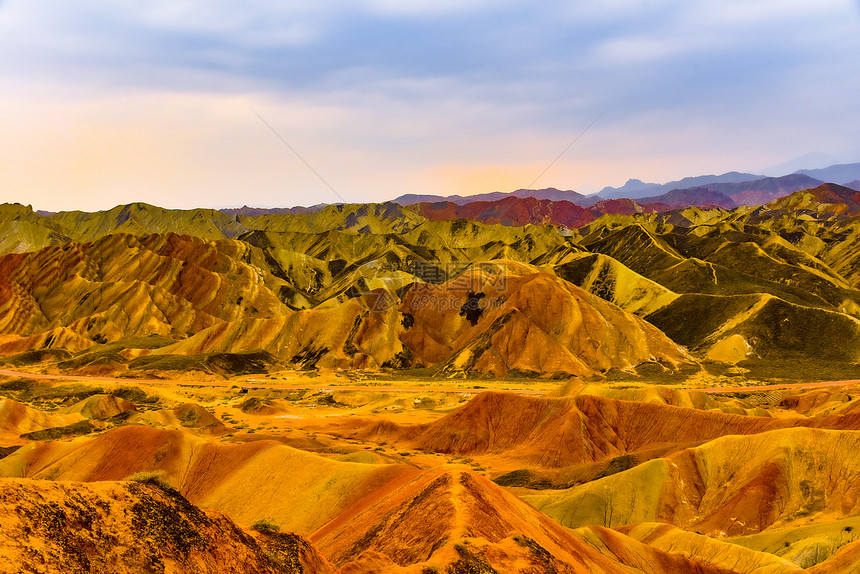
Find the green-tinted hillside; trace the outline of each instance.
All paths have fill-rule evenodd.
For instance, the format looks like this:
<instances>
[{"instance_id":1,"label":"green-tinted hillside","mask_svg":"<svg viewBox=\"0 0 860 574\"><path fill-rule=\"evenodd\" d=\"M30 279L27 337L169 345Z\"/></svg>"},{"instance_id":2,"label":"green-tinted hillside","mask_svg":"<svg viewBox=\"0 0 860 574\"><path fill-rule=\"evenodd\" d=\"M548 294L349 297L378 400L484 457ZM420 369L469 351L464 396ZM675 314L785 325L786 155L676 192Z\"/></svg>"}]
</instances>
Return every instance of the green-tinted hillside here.
<instances>
[{"instance_id":1,"label":"green-tinted hillside","mask_svg":"<svg viewBox=\"0 0 860 574\"><path fill-rule=\"evenodd\" d=\"M854 214L856 192L833 185L800 192L765 206L732 210L688 208L660 213L605 214L578 231L555 225L503 226L462 220L430 221L397 204L339 205L298 213L236 215L210 210L167 210L139 203L97 213L67 212L42 216L19 204L0 208L4 255L0 261L0 352L9 355L51 349L80 353L134 337L159 336L169 342L159 348L114 353L109 364L116 366L143 354L196 355L264 350L285 364L350 368L419 367L458 371L594 374L616 369L633 370L643 361L672 365L688 361L665 344L668 339L687 348L695 357L719 361L825 359L848 364L860 361L860 220ZM668 336L664 342L644 336L635 316L641 317ZM598 313L609 329L589 327L589 314ZM631 341L652 341L631 355ZM581 310L569 315L573 299ZM629 343L612 343L617 335Z\"/></svg>"}]
</instances>

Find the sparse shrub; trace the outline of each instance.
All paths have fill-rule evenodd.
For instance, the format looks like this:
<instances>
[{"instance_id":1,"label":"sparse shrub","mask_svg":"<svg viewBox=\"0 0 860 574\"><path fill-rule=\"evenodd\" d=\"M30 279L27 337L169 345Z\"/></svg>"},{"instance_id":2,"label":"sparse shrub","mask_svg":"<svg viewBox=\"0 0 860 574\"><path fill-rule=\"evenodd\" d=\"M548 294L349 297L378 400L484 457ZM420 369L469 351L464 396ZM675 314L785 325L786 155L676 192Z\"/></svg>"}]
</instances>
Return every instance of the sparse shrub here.
<instances>
[{"instance_id":1,"label":"sparse shrub","mask_svg":"<svg viewBox=\"0 0 860 574\"><path fill-rule=\"evenodd\" d=\"M280 531L280 527L271 520L266 518L255 521L251 526L251 529L261 533L268 534L278 533Z\"/></svg>"},{"instance_id":2,"label":"sparse shrub","mask_svg":"<svg viewBox=\"0 0 860 574\"><path fill-rule=\"evenodd\" d=\"M141 471L127 478L126 480L144 484L148 484L156 486L163 489L172 490L173 488L167 480L163 471Z\"/></svg>"}]
</instances>

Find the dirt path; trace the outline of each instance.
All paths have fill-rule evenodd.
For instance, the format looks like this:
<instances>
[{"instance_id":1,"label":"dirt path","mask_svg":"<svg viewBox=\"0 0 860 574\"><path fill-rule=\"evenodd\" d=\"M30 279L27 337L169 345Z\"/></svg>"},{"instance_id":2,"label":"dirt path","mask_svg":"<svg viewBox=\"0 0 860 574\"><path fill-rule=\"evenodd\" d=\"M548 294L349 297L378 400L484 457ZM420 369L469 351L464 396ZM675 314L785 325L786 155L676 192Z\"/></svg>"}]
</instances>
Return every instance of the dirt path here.
<instances>
[{"instance_id":1,"label":"dirt path","mask_svg":"<svg viewBox=\"0 0 860 574\"><path fill-rule=\"evenodd\" d=\"M200 387L236 387L248 389L298 390L327 391L366 391L404 393L417 393L426 392L443 393L474 394L487 389L475 389L434 386L389 386L373 384L365 385L350 385L330 384L326 385L288 384L275 384L240 381L187 381L156 379L141 379L88 376L79 376L52 374L37 374L10 370L0 369L0 376L17 377L41 380L51 380L132 385L173 386L201 388ZM492 389L501 392L509 392L525 395L543 395L550 391L530 389Z\"/></svg>"},{"instance_id":2,"label":"dirt path","mask_svg":"<svg viewBox=\"0 0 860 574\"><path fill-rule=\"evenodd\" d=\"M156 379L121 378L90 376L79 376L52 374L37 374L10 370L0 369L0 376L18 377L42 380L50 380L137 385L193 387L219 387L223 388L236 387L248 389L299 390L322 391L371 391L401 393L418 393L423 392L469 394L475 394L487 389L479 388L466 389L440 386L388 386L375 384L361 385L320 384L316 385L300 384L274 384L243 381L187 381ZM842 380L838 381L823 381L799 383L783 383L757 386L737 387L683 388L683 390L696 390L707 393L754 392L783 389L810 389L846 386L860 384L860 380ZM526 389L491 389L500 392L510 392L522 395L541 396L547 394L548 390Z\"/></svg>"}]
</instances>

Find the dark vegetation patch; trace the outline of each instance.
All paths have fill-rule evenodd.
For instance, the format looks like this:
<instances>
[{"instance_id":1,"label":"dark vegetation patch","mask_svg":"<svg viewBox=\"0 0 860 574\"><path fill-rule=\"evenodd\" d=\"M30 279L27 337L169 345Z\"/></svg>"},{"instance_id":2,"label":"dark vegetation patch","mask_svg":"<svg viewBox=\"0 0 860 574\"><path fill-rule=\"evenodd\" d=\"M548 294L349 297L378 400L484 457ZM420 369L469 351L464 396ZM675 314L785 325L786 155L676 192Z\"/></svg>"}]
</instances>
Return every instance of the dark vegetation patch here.
<instances>
[{"instance_id":1,"label":"dark vegetation patch","mask_svg":"<svg viewBox=\"0 0 860 574\"><path fill-rule=\"evenodd\" d=\"M195 427L199 425L201 418L201 413L196 409L191 406L182 405L174 409L181 424L185 427Z\"/></svg>"},{"instance_id":2,"label":"dark vegetation patch","mask_svg":"<svg viewBox=\"0 0 860 574\"><path fill-rule=\"evenodd\" d=\"M571 262L554 267L554 271L558 276L575 285L580 286L584 283L586 278L591 272L593 265L597 258L597 255L591 255L574 260Z\"/></svg>"},{"instance_id":3,"label":"dark vegetation patch","mask_svg":"<svg viewBox=\"0 0 860 574\"><path fill-rule=\"evenodd\" d=\"M487 561L482 553L473 552L466 544L458 543L454 547L459 556L458 561L450 565L445 569L446 574L500 574Z\"/></svg>"},{"instance_id":4,"label":"dark vegetation patch","mask_svg":"<svg viewBox=\"0 0 860 574\"><path fill-rule=\"evenodd\" d=\"M41 531L51 544L48 550L50 561L57 564L63 564L69 572L89 572L91 568L90 556L96 549L94 542L85 533L99 527L98 515L83 499L71 493L66 499L64 504L36 501L27 516L27 521L33 524L36 531Z\"/></svg>"},{"instance_id":5,"label":"dark vegetation patch","mask_svg":"<svg viewBox=\"0 0 860 574\"><path fill-rule=\"evenodd\" d=\"M640 373L638 368L635 370L625 370L616 368L612 368L604 373L602 379L608 382L625 382L629 381L644 382L655 384L679 384L684 382L688 376L700 370L700 367L696 362L688 366L680 365L677 370L669 370L657 369L650 366L643 369L644 372Z\"/></svg>"},{"instance_id":6,"label":"dark vegetation patch","mask_svg":"<svg viewBox=\"0 0 860 574\"><path fill-rule=\"evenodd\" d=\"M493 481L500 486L507 487L523 487L538 490L542 490L556 488L552 481L528 469L520 469L506 473L495 478Z\"/></svg>"},{"instance_id":7,"label":"dark vegetation patch","mask_svg":"<svg viewBox=\"0 0 860 574\"><path fill-rule=\"evenodd\" d=\"M159 398L156 396L147 394L145 391L137 387L122 387L118 389L112 390L111 394L117 397L131 402L137 404L153 405L159 403Z\"/></svg>"},{"instance_id":8,"label":"dark vegetation patch","mask_svg":"<svg viewBox=\"0 0 860 574\"><path fill-rule=\"evenodd\" d=\"M280 367L281 363L274 355L266 351L259 350L239 353L215 353L208 355L207 363L217 372L224 375L235 375L258 374L267 373L271 369Z\"/></svg>"},{"instance_id":9,"label":"dark vegetation patch","mask_svg":"<svg viewBox=\"0 0 860 574\"><path fill-rule=\"evenodd\" d=\"M247 413L253 413L273 407L275 403L272 399L257 397L250 397L239 404L239 409Z\"/></svg>"},{"instance_id":10,"label":"dark vegetation patch","mask_svg":"<svg viewBox=\"0 0 860 574\"><path fill-rule=\"evenodd\" d=\"M704 340L719 327L738 315L744 313L761 299L758 295L748 295L732 297L720 297L712 295L686 293L666 306L644 318L662 331L674 341L693 349L701 345ZM696 316L694 322L689 319Z\"/></svg>"},{"instance_id":11,"label":"dark vegetation patch","mask_svg":"<svg viewBox=\"0 0 860 574\"><path fill-rule=\"evenodd\" d=\"M84 420L66 426L50 428L21 434L22 438L35 441L48 441L90 434L98 429L88 420Z\"/></svg>"},{"instance_id":12,"label":"dark vegetation patch","mask_svg":"<svg viewBox=\"0 0 860 574\"><path fill-rule=\"evenodd\" d=\"M164 490L170 490L172 487L167 480L163 471L141 471L125 479L130 481L142 484L146 484L158 487Z\"/></svg>"},{"instance_id":13,"label":"dark vegetation patch","mask_svg":"<svg viewBox=\"0 0 860 574\"><path fill-rule=\"evenodd\" d=\"M471 223L468 219L463 218L459 218L451 221L451 233L454 234L467 228Z\"/></svg>"},{"instance_id":14,"label":"dark vegetation patch","mask_svg":"<svg viewBox=\"0 0 860 574\"><path fill-rule=\"evenodd\" d=\"M138 497L138 501L133 504L131 510L132 515L131 524L133 529L140 532L144 536L151 537L157 546L168 547L184 559L194 549L202 550L210 546L199 530L200 526L211 526L211 520L201 511L191 504L174 489L151 483L131 483L128 490ZM168 500L161 501L148 490L156 487Z\"/></svg>"},{"instance_id":15,"label":"dark vegetation patch","mask_svg":"<svg viewBox=\"0 0 860 574\"><path fill-rule=\"evenodd\" d=\"M32 379L21 378L0 383L0 390L20 402L47 407L64 406L69 406L93 395L106 393L101 387L94 387L81 384L55 384L38 382Z\"/></svg>"},{"instance_id":16,"label":"dark vegetation patch","mask_svg":"<svg viewBox=\"0 0 860 574\"><path fill-rule=\"evenodd\" d=\"M801 357L813 357L826 360L852 362L860 360L860 349L845 344L847 340L854 339L860 332L853 318L812 308L795 306L778 300L770 300L759 313L759 320L749 328L747 338L758 354L763 358L791 360Z\"/></svg>"},{"instance_id":17,"label":"dark vegetation patch","mask_svg":"<svg viewBox=\"0 0 860 574\"><path fill-rule=\"evenodd\" d=\"M38 383L34 379L18 378L0 383L0 390L18 392L28 390Z\"/></svg>"},{"instance_id":18,"label":"dark vegetation patch","mask_svg":"<svg viewBox=\"0 0 860 574\"><path fill-rule=\"evenodd\" d=\"M447 272L441 267L424 261L414 260L410 267L409 272L425 283L436 284L441 284L448 280L449 276Z\"/></svg>"},{"instance_id":19,"label":"dark vegetation patch","mask_svg":"<svg viewBox=\"0 0 860 574\"><path fill-rule=\"evenodd\" d=\"M129 361L116 351L110 350L98 350L78 355L67 360L57 363L57 367L66 371L74 371L88 366L101 365L124 365Z\"/></svg>"},{"instance_id":20,"label":"dark vegetation patch","mask_svg":"<svg viewBox=\"0 0 860 574\"><path fill-rule=\"evenodd\" d=\"M63 349L43 349L39 350L33 350L0 359L3 364L13 366L25 366L43 363L57 362L69 359L73 356L71 352Z\"/></svg>"},{"instance_id":21,"label":"dark vegetation patch","mask_svg":"<svg viewBox=\"0 0 860 574\"><path fill-rule=\"evenodd\" d=\"M335 399L332 393L321 393L315 396L317 404L326 406L342 408L342 407L346 407L350 406Z\"/></svg>"},{"instance_id":22,"label":"dark vegetation patch","mask_svg":"<svg viewBox=\"0 0 860 574\"><path fill-rule=\"evenodd\" d=\"M268 519L260 519L251 524L251 529L261 533L270 533L268 534L276 533L280 531L280 527L272 521Z\"/></svg>"},{"instance_id":23,"label":"dark vegetation patch","mask_svg":"<svg viewBox=\"0 0 860 574\"><path fill-rule=\"evenodd\" d=\"M212 374L216 374L205 363L206 355L152 355L137 357L128 363L129 370L136 371L200 371Z\"/></svg>"},{"instance_id":24,"label":"dark vegetation patch","mask_svg":"<svg viewBox=\"0 0 860 574\"><path fill-rule=\"evenodd\" d=\"M354 343L354 339L366 314L358 314L355 318L343 345L343 352L348 356L352 356L356 354L358 350Z\"/></svg>"},{"instance_id":25,"label":"dark vegetation patch","mask_svg":"<svg viewBox=\"0 0 860 574\"><path fill-rule=\"evenodd\" d=\"M19 445L12 445L14 446L0 447L0 460L12 454L22 447Z\"/></svg>"},{"instance_id":26,"label":"dark vegetation patch","mask_svg":"<svg viewBox=\"0 0 860 574\"><path fill-rule=\"evenodd\" d=\"M467 347L471 352L471 356L468 362L459 370L465 373L469 373L482 355L492 347L492 338L513 316L516 311L510 311L499 317L487 328ZM453 371L453 359L436 370L437 374ZM487 378L493 376L488 373L475 373L476 378ZM519 379L522 373L512 371L510 374L512 379Z\"/></svg>"},{"instance_id":27,"label":"dark vegetation patch","mask_svg":"<svg viewBox=\"0 0 860 574\"><path fill-rule=\"evenodd\" d=\"M114 363L122 365L128 363L127 359L118 352L127 349L157 349L175 343L173 339L157 335L152 335L145 337L136 337L126 338L113 342L97 341L99 344L78 354L59 360L57 366L62 369L71 370L79 369L89 365Z\"/></svg>"},{"instance_id":28,"label":"dark vegetation patch","mask_svg":"<svg viewBox=\"0 0 860 574\"><path fill-rule=\"evenodd\" d=\"M634 456L629 454L625 454L611 459L607 464L594 478L597 479L612 475L633 468L639 463Z\"/></svg>"},{"instance_id":29,"label":"dark vegetation patch","mask_svg":"<svg viewBox=\"0 0 860 574\"><path fill-rule=\"evenodd\" d=\"M278 567L280 571L290 574L303 574L305 571L301 561L302 554L312 550L307 541L294 534L271 531L260 531L263 535L260 540L263 551L266 557Z\"/></svg>"},{"instance_id":30,"label":"dark vegetation patch","mask_svg":"<svg viewBox=\"0 0 860 574\"><path fill-rule=\"evenodd\" d=\"M148 371L200 371L226 377L238 375L257 374L267 373L271 369L280 367L281 363L274 355L262 350L257 350L239 353L216 353L189 355L151 355L139 357L128 363L129 370Z\"/></svg>"},{"instance_id":31,"label":"dark vegetation patch","mask_svg":"<svg viewBox=\"0 0 860 574\"><path fill-rule=\"evenodd\" d=\"M375 538L380 534L387 523L389 517L386 517L369 528L362 538L356 541L351 548L345 555L349 557L357 556L368 548L369 548Z\"/></svg>"},{"instance_id":32,"label":"dark vegetation patch","mask_svg":"<svg viewBox=\"0 0 860 574\"><path fill-rule=\"evenodd\" d=\"M315 369L318 362L329 350L324 347L317 349L310 347L306 347L290 359L290 363L296 364L302 367L303 370L311 370Z\"/></svg>"},{"instance_id":33,"label":"dark vegetation patch","mask_svg":"<svg viewBox=\"0 0 860 574\"><path fill-rule=\"evenodd\" d=\"M776 382L780 379L790 381L808 381L849 380L860 379L860 364L836 360L832 361L795 357L792 361L779 360L753 359L739 362L737 366L748 370L745 376L749 379Z\"/></svg>"},{"instance_id":34,"label":"dark vegetation patch","mask_svg":"<svg viewBox=\"0 0 860 574\"><path fill-rule=\"evenodd\" d=\"M328 268L330 273L333 277L337 276L342 273L347 266L348 262L343 259L335 259L328 262Z\"/></svg>"},{"instance_id":35,"label":"dark vegetation patch","mask_svg":"<svg viewBox=\"0 0 860 574\"><path fill-rule=\"evenodd\" d=\"M402 369L407 368L412 364L413 352L409 347L403 346L402 350L396 354L394 358L386 362L381 366L384 368Z\"/></svg>"},{"instance_id":36,"label":"dark vegetation patch","mask_svg":"<svg viewBox=\"0 0 860 574\"><path fill-rule=\"evenodd\" d=\"M513 537L514 541L528 550L533 561L537 563L542 570L544 574L554 574L558 571L555 558L544 548L534 540L524 535L520 534Z\"/></svg>"}]
</instances>

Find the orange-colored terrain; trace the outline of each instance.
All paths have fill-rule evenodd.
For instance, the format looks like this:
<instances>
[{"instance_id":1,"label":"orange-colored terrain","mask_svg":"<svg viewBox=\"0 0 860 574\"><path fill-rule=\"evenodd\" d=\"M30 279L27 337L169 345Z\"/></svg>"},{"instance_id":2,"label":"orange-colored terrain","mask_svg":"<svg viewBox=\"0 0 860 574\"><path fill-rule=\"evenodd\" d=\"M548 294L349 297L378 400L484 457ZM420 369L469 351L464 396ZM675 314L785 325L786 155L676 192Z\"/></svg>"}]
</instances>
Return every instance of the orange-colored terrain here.
<instances>
[{"instance_id":1,"label":"orange-colored terrain","mask_svg":"<svg viewBox=\"0 0 860 574\"><path fill-rule=\"evenodd\" d=\"M195 506L221 512L246 529L261 519L309 539L311 548L341 572L491 571L630 572L796 572L810 561L792 542L790 557L769 552L765 543L732 542L753 534L779 537L819 523L830 550L819 550L815 572L835 572L854 555L853 535L832 539L828 524L850 523L860 512L852 493L860 484L852 453L859 449L856 387L784 391L785 397L755 406L732 396L647 386L559 386L562 397L530 397L514 393L482 392L467 402L441 403L450 392L419 391L422 401L384 390L335 390L333 394L279 389L252 389L236 395L236 389L202 382L196 388L168 383L141 394L119 385L112 388L125 397L96 393L76 402L58 397L99 384L81 377L77 385L65 380L23 383L7 380L5 393L29 401L33 407L9 397L4 401L6 431L64 428L72 421L90 421L99 427L81 435L36 440L16 437L20 447L0 458L0 475L30 480L69 481L121 489L135 473L153 472ZM98 520L123 522L120 506ZM644 529L657 521L667 526L646 536ZM8 539L2 552L19 552Z\"/></svg>"},{"instance_id":2,"label":"orange-colored terrain","mask_svg":"<svg viewBox=\"0 0 860 574\"><path fill-rule=\"evenodd\" d=\"M734 196L704 188L665 193L645 208L628 199L590 206L526 197L460 205L335 205L290 212L167 210L136 203L104 212L42 215L20 205L0 208L0 335L0 572L295 572L340 574L647 573L779 574L856 572L860 553L860 239L857 191L828 183L755 207L733 207ZM768 186L738 192L770 199L783 191Z\"/></svg>"}]
</instances>

